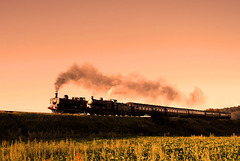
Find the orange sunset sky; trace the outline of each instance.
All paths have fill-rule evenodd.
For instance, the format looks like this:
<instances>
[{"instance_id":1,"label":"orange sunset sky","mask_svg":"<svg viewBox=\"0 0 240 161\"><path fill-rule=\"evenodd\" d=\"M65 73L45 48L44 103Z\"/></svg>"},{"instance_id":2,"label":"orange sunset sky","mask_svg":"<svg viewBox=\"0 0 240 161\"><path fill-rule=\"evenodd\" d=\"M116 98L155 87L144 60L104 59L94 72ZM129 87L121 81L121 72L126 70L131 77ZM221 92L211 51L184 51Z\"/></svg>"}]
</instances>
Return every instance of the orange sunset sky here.
<instances>
[{"instance_id":1,"label":"orange sunset sky","mask_svg":"<svg viewBox=\"0 0 240 161\"><path fill-rule=\"evenodd\" d=\"M0 110L11 110L41 112L48 112L49 100L55 94L54 83L59 73L65 71L75 63L81 65L85 63L91 64L104 74L109 75L121 75L126 76L131 73L136 73L149 80L163 79L183 93L187 95L196 87L200 88L204 93L206 99L205 103L188 108L204 109L209 108L220 108L240 105L240 73L240 0L234 0L132 0L91 0L87 1L79 0L0 0ZM65 94L71 96L84 96L88 98L92 95L108 99L107 94L90 91L74 84L66 84L59 92L60 98ZM120 102L135 101L148 102L143 98L130 98L117 98ZM172 102L166 105L185 107L185 105Z\"/></svg>"}]
</instances>

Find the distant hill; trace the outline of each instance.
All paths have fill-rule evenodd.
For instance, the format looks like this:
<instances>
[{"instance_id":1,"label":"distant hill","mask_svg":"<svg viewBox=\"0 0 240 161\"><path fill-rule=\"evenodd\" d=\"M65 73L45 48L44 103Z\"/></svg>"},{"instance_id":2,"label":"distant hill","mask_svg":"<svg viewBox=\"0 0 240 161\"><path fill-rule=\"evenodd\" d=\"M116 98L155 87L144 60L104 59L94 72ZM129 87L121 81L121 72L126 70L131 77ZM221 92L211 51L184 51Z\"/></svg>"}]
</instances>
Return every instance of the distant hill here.
<instances>
[{"instance_id":1,"label":"distant hill","mask_svg":"<svg viewBox=\"0 0 240 161\"><path fill-rule=\"evenodd\" d=\"M238 120L240 120L240 104L239 106L231 107L227 107L219 110L222 112L232 113L231 114L231 119Z\"/></svg>"},{"instance_id":2,"label":"distant hill","mask_svg":"<svg viewBox=\"0 0 240 161\"><path fill-rule=\"evenodd\" d=\"M206 109L206 111L211 111L222 112L231 113L231 119L234 120L240 120L240 104L239 106L231 107L226 107L222 109L219 109L215 108L217 109L209 108L211 109Z\"/></svg>"},{"instance_id":3,"label":"distant hill","mask_svg":"<svg viewBox=\"0 0 240 161\"><path fill-rule=\"evenodd\" d=\"M232 107L228 107L221 109L219 109L223 112L233 113L234 112L240 111L240 105L238 106Z\"/></svg>"}]
</instances>

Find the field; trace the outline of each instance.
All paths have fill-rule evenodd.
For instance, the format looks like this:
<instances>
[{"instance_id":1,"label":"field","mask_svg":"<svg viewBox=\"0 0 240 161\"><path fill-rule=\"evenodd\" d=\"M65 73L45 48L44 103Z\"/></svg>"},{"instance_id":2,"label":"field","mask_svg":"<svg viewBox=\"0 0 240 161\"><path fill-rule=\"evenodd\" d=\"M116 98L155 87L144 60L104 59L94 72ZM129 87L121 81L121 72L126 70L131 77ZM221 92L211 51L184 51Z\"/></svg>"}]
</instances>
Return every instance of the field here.
<instances>
[{"instance_id":1,"label":"field","mask_svg":"<svg viewBox=\"0 0 240 161\"><path fill-rule=\"evenodd\" d=\"M53 160L147 160L240 160L240 120L234 120L203 119L193 118L160 118L156 119L152 118L126 117L102 116L87 116L64 114L49 114L35 113L13 112L0 112L0 160Z\"/></svg>"},{"instance_id":2,"label":"field","mask_svg":"<svg viewBox=\"0 0 240 161\"><path fill-rule=\"evenodd\" d=\"M190 137L139 137L133 138L111 139L75 140L68 139L56 141L40 141L34 140L25 142L20 140L12 141L2 141L0 152L1 160L67 160L118 160L240 160L240 137L235 136L227 137L216 137L212 136L208 137L200 136L192 136Z\"/></svg>"}]
</instances>

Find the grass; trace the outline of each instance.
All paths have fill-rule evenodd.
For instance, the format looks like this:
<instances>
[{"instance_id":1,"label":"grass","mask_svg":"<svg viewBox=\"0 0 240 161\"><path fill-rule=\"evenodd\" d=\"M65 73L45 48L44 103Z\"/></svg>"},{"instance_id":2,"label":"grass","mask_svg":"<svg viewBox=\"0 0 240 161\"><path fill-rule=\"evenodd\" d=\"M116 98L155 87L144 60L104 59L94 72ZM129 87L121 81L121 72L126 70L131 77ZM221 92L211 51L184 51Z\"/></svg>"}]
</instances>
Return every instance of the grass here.
<instances>
[{"instance_id":1,"label":"grass","mask_svg":"<svg viewBox=\"0 0 240 161\"><path fill-rule=\"evenodd\" d=\"M212 136L208 137L200 136L193 136L189 137L139 137L133 138L111 139L75 140L67 139L56 141L47 141L39 140L27 141L25 142L20 140L10 141L1 141L0 152L1 160L20 160L65 160L67 161L74 160L78 161L83 160L197 160L240 160L240 137L235 136L227 137L218 137Z\"/></svg>"}]
</instances>

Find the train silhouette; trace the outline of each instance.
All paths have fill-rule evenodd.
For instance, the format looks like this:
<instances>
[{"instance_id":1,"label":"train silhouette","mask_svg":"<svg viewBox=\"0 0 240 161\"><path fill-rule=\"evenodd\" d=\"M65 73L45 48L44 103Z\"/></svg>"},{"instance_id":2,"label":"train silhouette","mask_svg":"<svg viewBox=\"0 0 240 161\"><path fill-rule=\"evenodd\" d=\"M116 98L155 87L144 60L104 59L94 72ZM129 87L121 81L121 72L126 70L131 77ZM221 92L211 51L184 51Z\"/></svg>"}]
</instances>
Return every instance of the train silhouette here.
<instances>
[{"instance_id":1,"label":"train silhouette","mask_svg":"<svg viewBox=\"0 0 240 161\"><path fill-rule=\"evenodd\" d=\"M70 100L66 94L63 98L58 98L58 92L55 97L50 99L50 105L48 109L55 113L87 113L91 115L111 115L126 116L124 115L133 116L143 116L147 115L156 117L160 116L171 117L175 117L198 118L216 118L231 119L231 114L229 113L213 111L207 111L191 109L163 106L147 104L137 103L132 102L124 103L116 102L118 101L113 99L109 100L102 100L104 98L96 99L92 96L88 101L83 97L73 97Z\"/></svg>"}]
</instances>

